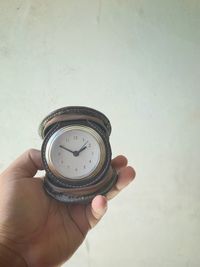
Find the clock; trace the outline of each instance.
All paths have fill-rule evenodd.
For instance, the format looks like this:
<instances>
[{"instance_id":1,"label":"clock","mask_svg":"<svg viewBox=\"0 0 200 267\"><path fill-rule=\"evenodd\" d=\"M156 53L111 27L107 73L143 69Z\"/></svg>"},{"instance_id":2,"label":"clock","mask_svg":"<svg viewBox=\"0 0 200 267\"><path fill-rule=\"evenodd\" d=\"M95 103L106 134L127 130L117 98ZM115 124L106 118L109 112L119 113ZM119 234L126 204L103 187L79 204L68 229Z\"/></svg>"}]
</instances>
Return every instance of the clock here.
<instances>
[{"instance_id":1,"label":"clock","mask_svg":"<svg viewBox=\"0 0 200 267\"><path fill-rule=\"evenodd\" d=\"M42 159L46 174L44 180L44 188L47 194L61 202L70 203L88 203L98 194L104 195L115 185L117 178L117 174L111 165L111 148L109 138L111 131L111 125L107 117L99 111L88 107L76 106L71 106L58 109L52 112L44 118L39 127L39 133L43 140L41 151Z\"/></svg>"}]
</instances>

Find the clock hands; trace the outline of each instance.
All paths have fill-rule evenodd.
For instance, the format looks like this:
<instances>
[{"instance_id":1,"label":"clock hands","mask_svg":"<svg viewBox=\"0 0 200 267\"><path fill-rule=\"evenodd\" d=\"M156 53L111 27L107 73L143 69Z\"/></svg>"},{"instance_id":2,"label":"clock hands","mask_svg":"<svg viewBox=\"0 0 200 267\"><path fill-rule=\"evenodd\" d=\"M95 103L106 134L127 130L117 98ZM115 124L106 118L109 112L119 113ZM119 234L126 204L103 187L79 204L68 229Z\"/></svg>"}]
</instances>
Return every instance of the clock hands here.
<instances>
[{"instance_id":1,"label":"clock hands","mask_svg":"<svg viewBox=\"0 0 200 267\"><path fill-rule=\"evenodd\" d=\"M73 154L75 152L61 145L59 147L63 148L63 149L68 151L72 153Z\"/></svg>"},{"instance_id":2,"label":"clock hands","mask_svg":"<svg viewBox=\"0 0 200 267\"><path fill-rule=\"evenodd\" d=\"M88 141L77 151L73 151L61 145L59 147L65 150L67 150L67 151L72 153L74 157L75 155L75 157L79 156L80 152L81 152L87 148L86 143L87 145Z\"/></svg>"},{"instance_id":3,"label":"clock hands","mask_svg":"<svg viewBox=\"0 0 200 267\"><path fill-rule=\"evenodd\" d=\"M88 147L85 145L89 142L87 141L80 149L79 151L78 149L78 153L79 153Z\"/></svg>"}]
</instances>

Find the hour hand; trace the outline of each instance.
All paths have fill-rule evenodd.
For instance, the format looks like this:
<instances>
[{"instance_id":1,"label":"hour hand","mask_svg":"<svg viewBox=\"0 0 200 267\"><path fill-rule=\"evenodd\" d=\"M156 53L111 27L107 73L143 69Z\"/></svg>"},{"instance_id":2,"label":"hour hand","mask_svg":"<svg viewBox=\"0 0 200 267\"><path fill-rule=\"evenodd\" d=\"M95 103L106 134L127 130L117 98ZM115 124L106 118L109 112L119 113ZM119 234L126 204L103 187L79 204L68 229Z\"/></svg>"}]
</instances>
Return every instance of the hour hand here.
<instances>
[{"instance_id":1,"label":"hour hand","mask_svg":"<svg viewBox=\"0 0 200 267\"><path fill-rule=\"evenodd\" d=\"M61 145L59 147L72 153L73 155L74 153L75 152Z\"/></svg>"}]
</instances>

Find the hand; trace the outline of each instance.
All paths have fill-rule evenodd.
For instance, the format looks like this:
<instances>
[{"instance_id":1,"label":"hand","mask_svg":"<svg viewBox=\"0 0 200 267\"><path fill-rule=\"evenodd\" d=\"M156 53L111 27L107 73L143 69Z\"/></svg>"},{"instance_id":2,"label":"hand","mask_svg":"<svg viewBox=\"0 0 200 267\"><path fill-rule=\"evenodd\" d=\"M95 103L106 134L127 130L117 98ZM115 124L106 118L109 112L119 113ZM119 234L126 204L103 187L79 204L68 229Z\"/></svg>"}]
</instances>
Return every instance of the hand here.
<instances>
[{"instance_id":1,"label":"hand","mask_svg":"<svg viewBox=\"0 0 200 267\"><path fill-rule=\"evenodd\" d=\"M119 175L118 181L112 190L105 196L97 196L93 199L92 203L87 205L77 204L72 204L68 205L57 201L47 195L43 189L43 179L38 177L34 177L37 171L43 169L40 151L32 149L22 155L9 166L0 176L0 186L1 190L0 199L0 250L1 245L22 258L23 258L29 267L54 267L63 264L73 254L83 241L88 231L96 225L105 213L107 208L107 200L111 199L133 180L135 173L132 167L126 167L127 161L124 156L118 156L112 162L112 166L118 171ZM18 265L2 265L0 261L0 266L8 266L10 267Z\"/></svg>"}]
</instances>

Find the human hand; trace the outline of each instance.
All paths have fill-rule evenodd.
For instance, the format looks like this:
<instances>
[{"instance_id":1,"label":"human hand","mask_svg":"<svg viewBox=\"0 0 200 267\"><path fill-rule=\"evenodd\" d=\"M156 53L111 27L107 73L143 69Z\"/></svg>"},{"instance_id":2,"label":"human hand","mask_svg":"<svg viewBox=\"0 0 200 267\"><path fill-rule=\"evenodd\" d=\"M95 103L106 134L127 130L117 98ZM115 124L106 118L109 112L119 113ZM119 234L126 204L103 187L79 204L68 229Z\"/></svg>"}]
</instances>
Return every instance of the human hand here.
<instances>
[{"instance_id":1,"label":"human hand","mask_svg":"<svg viewBox=\"0 0 200 267\"><path fill-rule=\"evenodd\" d=\"M46 194L43 188L43 179L40 177L34 177L38 170L43 170L40 150L30 149L14 161L0 176L0 236L0 265L7 267L17 266L44 267L54 267L62 264L70 258L83 241L88 231L98 223L106 211L107 207L107 201L111 199L115 196L135 178L135 171L131 166L127 167L127 159L123 156L119 156L112 160L112 166L118 171L118 181L112 190L105 196L96 196L91 203L86 205L80 204L65 204L55 200ZM8 255L15 257L15 263L10 263L6 265L5 255L1 255L1 248Z\"/></svg>"}]
</instances>

